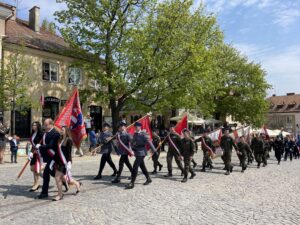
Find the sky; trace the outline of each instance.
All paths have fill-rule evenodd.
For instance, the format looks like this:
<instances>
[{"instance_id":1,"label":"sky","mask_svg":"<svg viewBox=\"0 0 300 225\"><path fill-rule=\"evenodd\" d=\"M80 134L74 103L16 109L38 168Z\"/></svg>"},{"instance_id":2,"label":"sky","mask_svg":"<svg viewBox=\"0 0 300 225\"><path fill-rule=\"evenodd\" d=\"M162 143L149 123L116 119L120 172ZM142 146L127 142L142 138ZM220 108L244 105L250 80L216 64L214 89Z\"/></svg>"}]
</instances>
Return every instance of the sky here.
<instances>
[{"instance_id":1,"label":"sky","mask_svg":"<svg viewBox=\"0 0 300 225\"><path fill-rule=\"evenodd\" d=\"M237 48L242 54L247 56L249 60L261 64L267 75L266 79L273 87L268 91L268 95L276 94L277 95L284 95L287 93L294 92L300 94L300 0L195 0L195 7L199 6L203 2L207 11L213 13L217 16L220 27L224 33L226 43L230 44ZM35 5L39 6L41 10L41 20L46 18L50 21L54 20L53 13L58 10L63 9L64 5L56 3L56 0L19 0L18 17L28 20L28 10ZM2 2L15 5L16 0L0 0Z\"/></svg>"}]
</instances>

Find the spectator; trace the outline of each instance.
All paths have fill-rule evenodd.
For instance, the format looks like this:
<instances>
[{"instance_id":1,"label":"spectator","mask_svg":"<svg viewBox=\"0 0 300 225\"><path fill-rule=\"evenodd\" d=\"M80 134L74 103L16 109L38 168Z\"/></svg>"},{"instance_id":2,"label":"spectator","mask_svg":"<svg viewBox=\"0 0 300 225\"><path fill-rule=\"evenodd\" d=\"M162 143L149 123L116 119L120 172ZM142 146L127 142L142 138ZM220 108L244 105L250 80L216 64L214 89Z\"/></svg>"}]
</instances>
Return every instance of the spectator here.
<instances>
[{"instance_id":1,"label":"spectator","mask_svg":"<svg viewBox=\"0 0 300 225\"><path fill-rule=\"evenodd\" d=\"M7 125L3 125L0 121L0 164L3 164L4 163L3 158L4 160L4 154L6 143L6 138L9 132L9 127Z\"/></svg>"},{"instance_id":2,"label":"spectator","mask_svg":"<svg viewBox=\"0 0 300 225\"><path fill-rule=\"evenodd\" d=\"M13 136L11 137L9 137L10 144L11 156L11 163L17 163L17 157L18 147L19 143L17 135L13 134Z\"/></svg>"},{"instance_id":3,"label":"spectator","mask_svg":"<svg viewBox=\"0 0 300 225\"><path fill-rule=\"evenodd\" d=\"M92 128L89 133L90 151L91 150L96 147L97 141L97 137L95 131L95 127L92 127Z\"/></svg>"}]
</instances>

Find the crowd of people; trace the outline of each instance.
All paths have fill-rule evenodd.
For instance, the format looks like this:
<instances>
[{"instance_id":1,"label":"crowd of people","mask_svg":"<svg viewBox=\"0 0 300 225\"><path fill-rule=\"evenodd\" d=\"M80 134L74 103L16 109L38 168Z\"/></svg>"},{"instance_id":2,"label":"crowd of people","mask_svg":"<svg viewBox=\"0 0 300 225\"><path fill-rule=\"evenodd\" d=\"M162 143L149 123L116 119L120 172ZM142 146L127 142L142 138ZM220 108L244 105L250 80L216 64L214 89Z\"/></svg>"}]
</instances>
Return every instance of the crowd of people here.
<instances>
[{"instance_id":1,"label":"crowd of people","mask_svg":"<svg viewBox=\"0 0 300 225\"><path fill-rule=\"evenodd\" d=\"M248 137L243 136L235 138L230 134L229 129L224 128L223 135L219 141L215 142L210 138L211 129L205 129L199 138L194 138L189 129L182 129L182 136L175 131L175 126L171 124L168 132L165 138L161 139L157 130L152 130L152 141L149 134L142 130L142 125L139 121L134 123L135 131L133 135L127 132L127 125L125 121L121 121L117 132L113 134L109 123L104 123L102 131L97 135L92 127L89 130L89 139L92 151L96 154L98 149L101 155L101 158L98 173L94 178L95 180L102 179L102 173L107 162L112 170L112 184L120 183L123 169L125 164L131 175L127 178L131 181L126 185L126 189L134 189L139 167L146 178L144 185L149 185L152 181L144 160L150 150L153 163L153 169L152 174L156 174L162 170L163 165L159 159L163 144L168 144L168 149L166 157L168 173L164 176L167 178L173 176L173 168L172 163L174 159L183 177L181 182L184 183L196 176L195 169L197 165L194 158L195 153L197 153L198 143L201 143L201 149L203 152L203 158L201 172L214 169L213 160L216 156L218 151L221 149L221 157L224 163L225 175L230 175L234 169L231 161L234 148L240 162L241 172L245 171L248 165L257 162L257 168L263 167L267 166L270 155L270 151L273 149L279 165L282 158L292 160L300 157L299 150L300 144L300 140L290 136L284 137L280 134L275 139L271 138L265 133L254 133L252 137ZM72 146L73 144L69 128L64 126L59 131L54 128L54 123L52 119L46 119L43 125L43 129L40 122L33 122L30 142L32 147L28 156L30 161L30 166L33 176L33 183L32 187L29 191L34 192L39 190L40 186L40 174L43 178L42 192L36 197L40 199L48 197L49 182L51 176L55 178L58 194L53 198L53 202L63 199L63 185L67 192L71 186L76 186L76 195L80 192L82 183L77 181L73 178L71 173L72 163ZM5 144L5 140L8 138L9 128L1 123L0 128L0 147L3 151ZM18 142L15 135L9 139L12 153L12 162L17 160L14 152L18 147ZM117 169L112 159L111 153L114 151L120 156ZM133 166L130 162L129 157L135 156Z\"/></svg>"}]
</instances>

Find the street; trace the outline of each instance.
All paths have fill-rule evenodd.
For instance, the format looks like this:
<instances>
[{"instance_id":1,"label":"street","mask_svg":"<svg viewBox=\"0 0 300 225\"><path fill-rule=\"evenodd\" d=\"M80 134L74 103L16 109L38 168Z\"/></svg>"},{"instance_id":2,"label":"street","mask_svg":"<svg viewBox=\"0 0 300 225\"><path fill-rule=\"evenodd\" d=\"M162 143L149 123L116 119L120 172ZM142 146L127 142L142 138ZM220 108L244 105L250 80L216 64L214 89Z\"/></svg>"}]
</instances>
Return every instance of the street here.
<instances>
[{"instance_id":1,"label":"street","mask_svg":"<svg viewBox=\"0 0 300 225\"><path fill-rule=\"evenodd\" d=\"M65 195L63 200L58 202L52 202L50 198L56 195L56 186L53 178L51 178L49 200L35 200L34 197L38 194L28 192L33 179L28 167L19 181L14 181L26 158L19 158L19 164L6 163L0 167L0 224L44 224L165 224L300 224L300 212L298 208L300 203L298 195L300 160L283 162L278 166L272 153L267 167L258 169L253 164L242 175L240 166L235 166L233 173L229 176L224 176L223 165L220 159L214 160L214 170L204 173L199 172L202 155L198 152L195 158L199 165L196 167L197 176L183 185L181 181L180 171L174 169L174 175L170 180L163 177L166 172L166 154L162 153L160 160L164 165L162 172L152 176L153 183L148 186L143 186L144 177L140 172L134 190L125 190L124 186L128 183L128 169L125 167L121 184L111 185L110 168L106 164L103 180L94 181L93 176L97 174L99 163L99 156L93 157L88 156L74 158L73 171L74 177L83 183L82 192L74 196L76 189L72 189ZM152 172L152 161L147 159L147 169ZM113 155L113 160L117 166L118 157ZM235 155L233 161L234 165L239 164Z\"/></svg>"}]
</instances>

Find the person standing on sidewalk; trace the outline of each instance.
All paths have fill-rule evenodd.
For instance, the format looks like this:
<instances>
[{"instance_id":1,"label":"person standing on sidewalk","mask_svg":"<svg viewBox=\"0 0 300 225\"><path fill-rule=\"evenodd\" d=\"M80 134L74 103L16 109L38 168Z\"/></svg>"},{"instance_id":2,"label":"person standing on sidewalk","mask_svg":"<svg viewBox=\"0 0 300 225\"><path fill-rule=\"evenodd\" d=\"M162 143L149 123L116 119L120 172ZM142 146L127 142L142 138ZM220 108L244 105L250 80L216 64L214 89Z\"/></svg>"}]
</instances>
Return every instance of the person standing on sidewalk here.
<instances>
[{"instance_id":1,"label":"person standing on sidewalk","mask_svg":"<svg viewBox=\"0 0 300 225\"><path fill-rule=\"evenodd\" d=\"M4 125L0 122L0 164L4 164L4 153L6 145L6 140L8 133L9 135L9 130L10 130L8 126Z\"/></svg>"}]
</instances>

